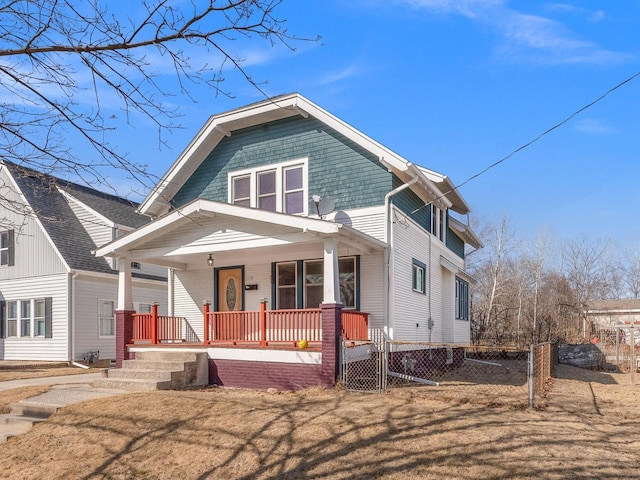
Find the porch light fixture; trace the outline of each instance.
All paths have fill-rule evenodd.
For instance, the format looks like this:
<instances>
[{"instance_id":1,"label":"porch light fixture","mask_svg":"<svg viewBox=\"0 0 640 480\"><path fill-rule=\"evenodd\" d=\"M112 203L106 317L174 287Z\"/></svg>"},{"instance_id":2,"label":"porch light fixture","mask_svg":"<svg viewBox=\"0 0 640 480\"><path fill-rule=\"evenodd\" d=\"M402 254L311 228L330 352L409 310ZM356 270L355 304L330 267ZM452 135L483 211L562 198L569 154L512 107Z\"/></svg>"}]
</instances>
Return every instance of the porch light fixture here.
<instances>
[{"instance_id":1,"label":"porch light fixture","mask_svg":"<svg viewBox=\"0 0 640 480\"><path fill-rule=\"evenodd\" d=\"M207 261L207 264L209 267L213 267L214 263L214 259L212 258L212 254L209 254Z\"/></svg>"}]
</instances>

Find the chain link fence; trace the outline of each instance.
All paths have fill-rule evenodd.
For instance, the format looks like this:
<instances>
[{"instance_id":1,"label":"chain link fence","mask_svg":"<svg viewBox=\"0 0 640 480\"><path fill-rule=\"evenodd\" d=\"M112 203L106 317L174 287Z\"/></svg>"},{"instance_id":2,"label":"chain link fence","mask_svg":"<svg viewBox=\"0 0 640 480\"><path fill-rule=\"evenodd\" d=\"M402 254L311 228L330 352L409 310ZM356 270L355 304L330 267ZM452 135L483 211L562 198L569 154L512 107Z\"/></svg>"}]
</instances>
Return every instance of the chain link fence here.
<instances>
[{"instance_id":1,"label":"chain link fence","mask_svg":"<svg viewBox=\"0 0 640 480\"><path fill-rule=\"evenodd\" d=\"M606 328L604 327L597 329L592 337L591 341L600 351L602 355L602 369L613 370L631 374L631 381L632 385L637 385L637 372L640 371L640 325L636 324L622 324Z\"/></svg>"},{"instance_id":2,"label":"chain link fence","mask_svg":"<svg viewBox=\"0 0 640 480\"><path fill-rule=\"evenodd\" d=\"M501 405L517 407L536 406L535 400L546 394L556 360L551 346L527 350L501 347L393 341L382 338L367 342L344 342L342 350L341 383L348 390L364 392L383 392L391 388L411 389L417 395L437 400L490 405Z\"/></svg>"}]
</instances>

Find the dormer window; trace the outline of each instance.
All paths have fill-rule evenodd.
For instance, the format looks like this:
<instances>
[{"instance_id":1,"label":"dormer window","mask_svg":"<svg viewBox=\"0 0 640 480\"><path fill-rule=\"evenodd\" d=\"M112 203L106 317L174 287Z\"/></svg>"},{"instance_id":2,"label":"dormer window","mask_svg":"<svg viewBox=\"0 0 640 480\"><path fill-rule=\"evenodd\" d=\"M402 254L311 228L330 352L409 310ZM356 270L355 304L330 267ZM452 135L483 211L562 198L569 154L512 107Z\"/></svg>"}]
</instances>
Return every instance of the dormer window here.
<instances>
[{"instance_id":1,"label":"dormer window","mask_svg":"<svg viewBox=\"0 0 640 480\"><path fill-rule=\"evenodd\" d=\"M229 173L229 202L233 204L292 214L307 214L307 193L307 159L300 160L235 172Z\"/></svg>"}]
</instances>

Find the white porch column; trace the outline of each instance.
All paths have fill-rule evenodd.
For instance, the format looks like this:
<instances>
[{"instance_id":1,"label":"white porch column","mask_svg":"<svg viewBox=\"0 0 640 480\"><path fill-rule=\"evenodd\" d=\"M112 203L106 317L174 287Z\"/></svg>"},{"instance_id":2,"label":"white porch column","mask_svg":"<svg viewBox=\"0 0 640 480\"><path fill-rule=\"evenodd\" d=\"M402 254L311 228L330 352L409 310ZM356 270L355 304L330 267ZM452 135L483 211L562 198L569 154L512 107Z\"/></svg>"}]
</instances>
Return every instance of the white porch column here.
<instances>
[{"instance_id":1,"label":"white porch column","mask_svg":"<svg viewBox=\"0 0 640 480\"><path fill-rule=\"evenodd\" d=\"M131 261L127 258L121 258L118 259L119 276L118 291L118 297L117 310L123 310L133 311L132 290Z\"/></svg>"},{"instance_id":2,"label":"white porch column","mask_svg":"<svg viewBox=\"0 0 640 480\"><path fill-rule=\"evenodd\" d=\"M338 253L337 240L332 238L324 240L324 279L323 304L340 304L339 270L338 265Z\"/></svg>"},{"instance_id":3,"label":"white porch column","mask_svg":"<svg viewBox=\"0 0 640 480\"><path fill-rule=\"evenodd\" d=\"M173 268L169 268L167 273L169 274L167 278L168 282L167 286L168 294L168 316L175 316L174 300L175 284L175 273Z\"/></svg>"}]
</instances>

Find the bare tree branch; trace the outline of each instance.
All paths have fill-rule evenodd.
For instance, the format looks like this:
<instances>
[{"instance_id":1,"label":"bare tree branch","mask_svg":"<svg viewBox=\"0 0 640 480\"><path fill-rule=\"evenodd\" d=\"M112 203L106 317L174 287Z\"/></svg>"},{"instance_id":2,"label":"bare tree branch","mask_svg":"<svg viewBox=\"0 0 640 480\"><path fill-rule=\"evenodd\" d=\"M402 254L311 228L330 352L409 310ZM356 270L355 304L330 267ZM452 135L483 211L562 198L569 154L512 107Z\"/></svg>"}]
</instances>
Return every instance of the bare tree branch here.
<instances>
[{"instance_id":1,"label":"bare tree branch","mask_svg":"<svg viewBox=\"0 0 640 480\"><path fill-rule=\"evenodd\" d=\"M260 86L245 67L238 41L265 42L268 46L279 45L292 50L297 41L317 41L288 34L285 21L277 18L276 11L284 0L142 0L125 5L99 0L13 0L0 6L0 159L56 175L72 174L90 185L98 183L108 186L108 172L116 168L138 182L144 190L157 182L145 164L129 157L108 141L113 130L108 121L118 109L124 113L128 124L140 115L154 123L158 131L159 146L163 145L166 133L178 127L180 112L167 101L174 90L191 99L189 84L205 84L212 88L216 95L232 96L232 89L223 89L224 72L229 68L267 97ZM83 151L81 159L69 146L69 137L78 139L90 148ZM173 82L167 89L165 72L155 58L168 62Z\"/></svg>"}]
</instances>

